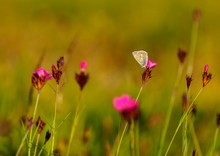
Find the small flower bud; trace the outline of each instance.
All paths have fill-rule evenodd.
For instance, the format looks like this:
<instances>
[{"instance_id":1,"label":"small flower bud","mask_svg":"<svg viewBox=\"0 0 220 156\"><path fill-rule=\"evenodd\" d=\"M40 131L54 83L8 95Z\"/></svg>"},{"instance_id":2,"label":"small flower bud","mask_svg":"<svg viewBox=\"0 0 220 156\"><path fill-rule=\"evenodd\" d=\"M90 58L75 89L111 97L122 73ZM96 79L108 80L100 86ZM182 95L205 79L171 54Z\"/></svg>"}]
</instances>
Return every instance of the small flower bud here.
<instances>
[{"instance_id":1,"label":"small flower bud","mask_svg":"<svg viewBox=\"0 0 220 156\"><path fill-rule=\"evenodd\" d=\"M146 68L142 75L142 84L145 84L151 77L151 72L150 68Z\"/></svg>"},{"instance_id":2,"label":"small flower bud","mask_svg":"<svg viewBox=\"0 0 220 156\"><path fill-rule=\"evenodd\" d=\"M181 64L183 64L186 56L187 54L185 50L179 48L178 51L178 57Z\"/></svg>"},{"instance_id":3,"label":"small flower bud","mask_svg":"<svg viewBox=\"0 0 220 156\"><path fill-rule=\"evenodd\" d=\"M207 65L205 65L203 75L202 74L203 87L204 87L210 82L212 78L212 74L210 73L208 73L209 66Z\"/></svg>"},{"instance_id":4,"label":"small flower bud","mask_svg":"<svg viewBox=\"0 0 220 156\"><path fill-rule=\"evenodd\" d=\"M27 130L30 130L33 125L33 117L29 118L27 118L26 122L27 126Z\"/></svg>"},{"instance_id":5,"label":"small flower bud","mask_svg":"<svg viewBox=\"0 0 220 156\"><path fill-rule=\"evenodd\" d=\"M64 57L63 56L61 57L60 58L57 62L57 64L58 70L62 70L62 69L64 65Z\"/></svg>"},{"instance_id":6,"label":"small flower bud","mask_svg":"<svg viewBox=\"0 0 220 156\"><path fill-rule=\"evenodd\" d=\"M84 73L86 72L85 71L87 67L87 62L86 61L82 61L80 64L80 68L81 72L79 74L77 73L75 74L75 78L77 82L80 87L80 90L84 90L83 89L87 82L89 78L89 75Z\"/></svg>"},{"instance_id":7,"label":"small flower bud","mask_svg":"<svg viewBox=\"0 0 220 156\"><path fill-rule=\"evenodd\" d=\"M199 21L201 17L201 11L199 9L195 9L193 12L193 19L195 22L199 22Z\"/></svg>"},{"instance_id":8,"label":"small flower bud","mask_svg":"<svg viewBox=\"0 0 220 156\"><path fill-rule=\"evenodd\" d=\"M190 86L192 81L192 74L191 76L187 75L186 78L187 89L189 89Z\"/></svg>"},{"instance_id":9,"label":"small flower bud","mask_svg":"<svg viewBox=\"0 0 220 156\"><path fill-rule=\"evenodd\" d=\"M49 130L46 132L44 144L46 144L50 138L51 136L51 132L50 134Z\"/></svg>"},{"instance_id":10,"label":"small flower bud","mask_svg":"<svg viewBox=\"0 0 220 156\"><path fill-rule=\"evenodd\" d=\"M40 117L39 115L37 122L36 121L36 125L38 128L38 134L40 134L41 133L43 129L46 124Z\"/></svg>"},{"instance_id":11,"label":"small flower bud","mask_svg":"<svg viewBox=\"0 0 220 156\"><path fill-rule=\"evenodd\" d=\"M57 84L59 84L62 74L62 69L64 65L64 57L61 57L57 62L57 69L54 64L53 66L52 64L52 75L55 80L56 80Z\"/></svg>"}]
</instances>

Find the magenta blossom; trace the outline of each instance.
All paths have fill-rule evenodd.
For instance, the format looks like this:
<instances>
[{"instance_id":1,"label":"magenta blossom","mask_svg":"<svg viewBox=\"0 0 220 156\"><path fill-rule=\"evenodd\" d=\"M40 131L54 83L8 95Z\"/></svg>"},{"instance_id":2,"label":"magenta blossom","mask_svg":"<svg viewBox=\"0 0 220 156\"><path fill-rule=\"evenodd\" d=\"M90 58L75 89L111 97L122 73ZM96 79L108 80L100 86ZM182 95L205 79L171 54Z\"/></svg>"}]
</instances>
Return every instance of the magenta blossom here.
<instances>
[{"instance_id":1,"label":"magenta blossom","mask_svg":"<svg viewBox=\"0 0 220 156\"><path fill-rule=\"evenodd\" d=\"M89 78L89 75L85 73L85 71L87 67L88 66L86 61L81 61L80 66L80 70L81 70L79 74L77 73L75 74L75 78L80 87L80 90L84 90L83 89L87 82Z\"/></svg>"},{"instance_id":2,"label":"magenta blossom","mask_svg":"<svg viewBox=\"0 0 220 156\"><path fill-rule=\"evenodd\" d=\"M88 65L86 61L84 59L82 62L81 60L80 67L81 71L85 71Z\"/></svg>"},{"instance_id":3,"label":"magenta blossom","mask_svg":"<svg viewBox=\"0 0 220 156\"><path fill-rule=\"evenodd\" d=\"M207 63L204 67L204 72L208 72L209 67Z\"/></svg>"},{"instance_id":4,"label":"magenta blossom","mask_svg":"<svg viewBox=\"0 0 220 156\"><path fill-rule=\"evenodd\" d=\"M152 62L149 58L147 62L146 68L150 68L150 69L155 67L157 64L156 62Z\"/></svg>"},{"instance_id":5,"label":"magenta blossom","mask_svg":"<svg viewBox=\"0 0 220 156\"><path fill-rule=\"evenodd\" d=\"M114 107L117 111L121 113L121 114L126 120L130 120L134 118L138 118L139 111L138 110L138 102L134 99L133 99L127 94L125 94L120 97L116 97L113 99L113 103Z\"/></svg>"},{"instance_id":6,"label":"magenta blossom","mask_svg":"<svg viewBox=\"0 0 220 156\"><path fill-rule=\"evenodd\" d=\"M34 72L33 71L32 80L32 85L38 90L42 89L45 84L45 83L47 80L51 80L52 78L51 73L47 71L43 68L39 68L39 69Z\"/></svg>"}]
</instances>

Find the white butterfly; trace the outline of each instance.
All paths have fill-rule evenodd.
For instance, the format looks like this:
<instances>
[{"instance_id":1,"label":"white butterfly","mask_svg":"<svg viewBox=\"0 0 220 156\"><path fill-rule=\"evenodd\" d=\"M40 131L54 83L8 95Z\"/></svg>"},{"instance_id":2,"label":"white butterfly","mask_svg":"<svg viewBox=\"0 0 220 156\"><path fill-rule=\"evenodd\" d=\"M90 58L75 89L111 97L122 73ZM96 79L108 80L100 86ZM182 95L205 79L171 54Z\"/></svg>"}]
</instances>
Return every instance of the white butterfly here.
<instances>
[{"instance_id":1,"label":"white butterfly","mask_svg":"<svg viewBox=\"0 0 220 156\"><path fill-rule=\"evenodd\" d=\"M142 68L146 67L148 60L148 53L146 51L140 50L141 51L136 51L132 52L133 55L136 61L140 64Z\"/></svg>"}]
</instances>

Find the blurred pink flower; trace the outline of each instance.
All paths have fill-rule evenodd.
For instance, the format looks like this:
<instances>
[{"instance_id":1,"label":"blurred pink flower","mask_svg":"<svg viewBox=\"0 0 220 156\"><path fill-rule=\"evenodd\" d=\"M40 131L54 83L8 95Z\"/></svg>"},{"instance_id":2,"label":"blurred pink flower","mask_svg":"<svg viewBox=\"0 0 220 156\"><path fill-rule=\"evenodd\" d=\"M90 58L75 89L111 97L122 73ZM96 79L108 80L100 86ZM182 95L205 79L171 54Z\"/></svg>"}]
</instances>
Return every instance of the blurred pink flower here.
<instances>
[{"instance_id":1,"label":"blurred pink flower","mask_svg":"<svg viewBox=\"0 0 220 156\"><path fill-rule=\"evenodd\" d=\"M153 62L149 59L148 59L146 67L152 69L150 68L154 68L157 64L156 62Z\"/></svg>"},{"instance_id":2,"label":"blurred pink flower","mask_svg":"<svg viewBox=\"0 0 220 156\"><path fill-rule=\"evenodd\" d=\"M80 90L84 90L83 89L87 82L89 78L89 75L85 73L85 71L88 65L86 61L84 60L85 61L81 61L80 64L80 70L81 70L79 74L77 73L75 74L75 78L80 87Z\"/></svg>"},{"instance_id":3,"label":"blurred pink flower","mask_svg":"<svg viewBox=\"0 0 220 156\"><path fill-rule=\"evenodd\" d=\"M204 67L204 72L208 72L209 67L207 63Z\"/></svg>"},{"instance_id":4,"label":"blurred pink flower","mask_svg":"<svg viewBox=\"0 0 220 156\"><path fill-rule=\"evenodd\" d=\"M128 112L132 110L137 108L138 104L138 102L134 99L133 99L127 94L125 94L120 97L115 97L113 100L114 107L117 111L122 112Z\"/></svg>"},{"instance_id":5,"label":"blurred pink flower","mask_svg":"<svg viewBox=\"0 0 220 156\"><path fill-rule=\"evenodd\" d=\"M85 71L87 67L88 66L87 61L83 60L82 62L81 60L80 67L81 71Z\"/></svg>"},{"instance_id":6,"label":"blurred pink flower","mask_svg":"<svg viewBox=\"0 0 220 156\"><path fill-rule=\"evenodd\" d=\"M41 90L39 89L43 88L44 85L47 80L51 80L52 78L51 73L47 71L43 68L39 68L39 69L34 72L33 71L32 78L32 83L34 87L38 90Z\"/></svg>"}]
</instances>

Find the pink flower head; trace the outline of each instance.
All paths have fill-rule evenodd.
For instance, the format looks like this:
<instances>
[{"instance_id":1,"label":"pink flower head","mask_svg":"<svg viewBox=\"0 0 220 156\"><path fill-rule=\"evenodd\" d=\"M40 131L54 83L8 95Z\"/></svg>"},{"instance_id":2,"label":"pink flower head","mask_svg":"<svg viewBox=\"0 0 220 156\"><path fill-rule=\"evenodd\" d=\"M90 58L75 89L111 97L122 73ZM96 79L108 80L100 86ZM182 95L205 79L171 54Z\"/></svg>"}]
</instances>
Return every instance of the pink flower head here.
<instances>
[{"instance_id":1,"label":"pink flower head","mask_svg":"<svg viewBox=\"0 0 220 156\"><path fill-rule=\"evenodd\" d=\"M207 63L204 67L204 72L208 72L209 67Z\"/></svg>"},{"instance_id":2,"label":"pink flower head","mask_svg":"<svg viewBox=\"0 0 220 156\"><path fill-rule=\"evenodd\" d=\"M39 69L34 72L33 71L32 78L32 85L38 90L40 90L44 86L46 81L49 80L53 79L52 78L51 73L47 71L43 68L39 68Z\"/></svg>"},{"instance_id":3,"label":"pink flower head","mask_svg":"<svg viewBox=\"0 0 220 156\"><path fill-rule=\"evenodd\" d=\"M132 110L137 108L138 104L138 102L134 99L133 99L127 94L125 94L120 97L115 97L113 100L114 107L117 111L122 112L128 112Z\"/></svg>"},{"instance_id":4,"label":"pink flower head","mask_svg":"<svg viewBox=\"0 0 220 156\"><path fill-rule=\"evenodd\" d=\"M117 111L121 113L121 114L124 118L126 120L131 121L131 119L138 119L139 113L138 106L138 102L134 99L133 99L127 94L125 94L120 97L116 97L113 99L113 103L114 107Z\"/></svg>"},{"instance_id":5,"label":"pink flower head","mask_svg":"<svg viewBox=\"0 0 220 156\"><path fill-rule=\"evenodd\" d=\"M47 80L51 80L52 78L51 73L47 71L43 68L40 68L34 72L33 71L33 75L38 75L40 77L44 77L46 81Z\"/></svg>"},{"instance_id":6,"label":"pink flower head","mask_svg":"<svg viewBox=\"0 0 220 156\"><path fill-rule=\"evenodd\" d=\"M149 59L148 59L146 67L150 69L155 67L157 64L156 62L153 62Z\"/></svg>"},{"instance_id":7,"label":"pink flower head","mask_svg":"<svg viewBox=\"0 0 220 156\"><path fill-rule=\"evenodd\" d=\"M81 71L85 71L88 65L86 61L84 59L82 62L81 60L80 67Z\"/></svg>"}]
</instances>

